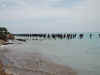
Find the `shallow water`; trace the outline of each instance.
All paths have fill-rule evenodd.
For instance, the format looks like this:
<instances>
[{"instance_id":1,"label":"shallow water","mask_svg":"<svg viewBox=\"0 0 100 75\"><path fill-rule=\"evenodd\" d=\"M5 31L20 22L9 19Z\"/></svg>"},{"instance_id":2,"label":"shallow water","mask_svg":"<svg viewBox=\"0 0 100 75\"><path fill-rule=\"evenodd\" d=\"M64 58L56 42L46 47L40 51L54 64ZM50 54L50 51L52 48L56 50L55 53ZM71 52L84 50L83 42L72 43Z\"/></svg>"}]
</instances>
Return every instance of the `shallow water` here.
<instances>
[{"instance_id":1,"label":"shallow water","mask_svg":"<svg viewBox=\"0 0 100 75\"><path fill-rule=\"evenodd\" d=\"M100 59L99 61L100 57L100 39L94 39L92 40L85 39L81 40L46 40L38 41L40 40L35 41L29 40L28 41L24 43L19 45L20 44L16 45L10 45L8 46L9 48L12 47L18 50L18 51L15 52L12 50L9 55L9 52L8 55L13 56L19 57L20 55L24 57L25 53L27 52L31 53L38 52L45 56L49 57L50 59L59 64L63 64L71 67L77 71L78 73L78 75L100 75ZM19 66L19 58L18 61L13 61L17 63L15 65ZM21 62L22 65L25 62ZM30 59L32 58L28 58ZM28 60L30 61L32 60Z\"/></svg>"},{"instance_id":2,"label":"shallow water","mask_svg":"<svg viewBox=\"0 0 100 75\"><path fill-rule=\"evenodd\" d=\"M72 67L74 69L78 71L78 75L100 75L100 62L99 57L100 59L100 41L99 39L96 39L92 40L50 40L40 41L42 42L38 41L28 41L27 44L29 44L25 47L30 48L30 50L34 50L34 48L37 52L38 51L47 56L57 63L68 65Z\"/></svg>"}]
</instances>

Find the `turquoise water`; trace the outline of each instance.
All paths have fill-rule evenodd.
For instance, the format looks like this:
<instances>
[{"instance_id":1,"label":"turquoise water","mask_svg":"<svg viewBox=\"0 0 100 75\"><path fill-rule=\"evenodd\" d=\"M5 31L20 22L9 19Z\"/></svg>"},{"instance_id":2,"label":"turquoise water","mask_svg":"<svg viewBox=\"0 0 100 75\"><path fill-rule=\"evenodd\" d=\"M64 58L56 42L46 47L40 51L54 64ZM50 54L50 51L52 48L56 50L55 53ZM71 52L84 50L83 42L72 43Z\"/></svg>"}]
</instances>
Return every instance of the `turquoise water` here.
<instances>
[{"instance_id":1,"label":"turquoise water","mask_svg":"<svg viewBox=\"0 0 100 75\"><path fill-rule=\"evenodd\" d=\"M66 65L70 66L74 69L78 71L78 75L100 75L100 59L99 61L100 57L100 39L93 39L91 40L85 39L81 40L52 40L36 41L27 41L26 46L29 50L34 50L38 51L47 56L57 63Z\"/></svg>"},{"instance_id":2,"label":"turquoise water","mask_svg":"<svg viewBox=\"0 0 100 75\"><path fill-rule=\"evenodd\" d=\"M93 35L92 39L89 39L89 33L86 33L84 37L84 39L80 40L79 39L69 40L52 40L54 39L50 40L31 40L32 38L29 39L28 37L26 38L27 37L23 37L30 40L26 40L28 41L18 46L15 46L15 48L19 47L18 50L19 48L18 52L16 52L14 51L15 54L18 55L21 53L24 54L24 51L31 52L38 52L44 55L45 56L49 57L50 59L59 64L63 64L71 67L78 72L78 75L100 75L100 59L99 61L100 57L100 38L98 37L98 33L93 33ZM20 38L19 36L18 38ZM78 39L78 36L77 37Z\"/></svg>"}]
</instances>

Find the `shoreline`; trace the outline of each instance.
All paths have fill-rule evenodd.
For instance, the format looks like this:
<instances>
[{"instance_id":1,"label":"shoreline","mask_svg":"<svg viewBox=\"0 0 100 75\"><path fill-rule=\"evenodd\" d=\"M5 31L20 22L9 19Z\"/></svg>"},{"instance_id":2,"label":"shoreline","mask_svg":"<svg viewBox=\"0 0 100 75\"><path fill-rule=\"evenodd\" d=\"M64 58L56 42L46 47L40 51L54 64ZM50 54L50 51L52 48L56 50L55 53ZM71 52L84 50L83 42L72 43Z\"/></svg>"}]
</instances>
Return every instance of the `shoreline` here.
<instances>
[{"instance_id":1,"label":"shoreline","mask_svg":"<svg viewBox=\"0 0 100 75\"><path fill-rule=\"evenodd\" d=\"M12 73L16 73L12 75L29 75L27 74L32 75L77 75L77 72L73 70L71 70L73 69L69 67L62 64L58 64L54 62L53 62L44 56L43 57L40 53L36 52L30 53L22 51L20 50L23 48L15 47L17 48L10 47L12 48L7 47L4 49L0 50L0 54L5 55L3 56L6 56L2 59L5 60L5 57L7 58L6 59L10 60L6 62L8 62L8 64L6 64L6 65L10 65L10 66L9 68ZM5 64L3 62L4 66ZM5 62L5 61L2 61L4 62Z\"/></svg>"}]
</instances>

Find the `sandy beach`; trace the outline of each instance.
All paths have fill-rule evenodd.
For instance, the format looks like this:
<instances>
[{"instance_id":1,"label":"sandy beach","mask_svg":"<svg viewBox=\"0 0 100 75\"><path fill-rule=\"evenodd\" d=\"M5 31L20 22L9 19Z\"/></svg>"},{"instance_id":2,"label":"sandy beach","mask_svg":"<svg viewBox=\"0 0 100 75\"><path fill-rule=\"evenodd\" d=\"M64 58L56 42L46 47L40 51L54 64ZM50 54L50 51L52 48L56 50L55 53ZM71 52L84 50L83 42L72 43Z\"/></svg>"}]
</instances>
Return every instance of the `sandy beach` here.
<instances>
[{"instance_id":1,"label":"sandy beach","mask_svg":"<svg viewBox=\"0 0 100 75\"><path fill-rule=\"evenodd\" d=\"M31 52L26 51L22 50L24 47L25 46L16 45L18 46L14 45L9 45L5 46L1 46L0 49L0 59L2 62L4 66L3 67L6 73L9 72L10 74L17 75L77 75L76 71L74 71L71 67L60 64L58 64L54 62L50 59L44 55L40 53L35 51Z\"/></svg>"}]
</instances>

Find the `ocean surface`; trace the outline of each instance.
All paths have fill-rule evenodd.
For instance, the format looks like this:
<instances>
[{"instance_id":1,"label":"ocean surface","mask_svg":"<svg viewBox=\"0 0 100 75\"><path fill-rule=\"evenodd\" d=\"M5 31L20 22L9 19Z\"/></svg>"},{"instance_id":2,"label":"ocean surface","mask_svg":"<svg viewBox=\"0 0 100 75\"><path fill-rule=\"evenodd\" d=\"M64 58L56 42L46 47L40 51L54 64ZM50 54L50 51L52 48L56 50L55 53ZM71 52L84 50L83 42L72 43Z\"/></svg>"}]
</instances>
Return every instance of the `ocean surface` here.
<instances>
[{"instance_id":1,"label":"ocean surface","mask_svg":"<svg viewBox=\"0 0 100 75\"><path fill-rule=\"evenodd\" d=\"M22 47L21 52L26 52L24 51L33 52L38 52L45 56L46 56L52 60L53 61L59 64L68 65L66 66L72 67L72 69L76 70L78 73L78 75L100 75L100 38L96 38L96 37L93 39L86 39L78 40L80 39L68 40L63 39L65 40L28 40L22 44L18 46ZM17 45L13 46L16 47L16 46Z\"/></svg>"},{"instance_id":2,"label":"ocean surface","mask_svg":"<svg viewBox=\"0 0 100 75\"><path fill-rule=\"evenodd\" d=\"M27 45L28 43L27 48L31 50L36 50L47 56L57 63L67 65L78 71L78 75L100 75L100 41L99 39L96 39L92 40L53 40L37 41L29 41L28 40Z\"/></svg>"}]
</instances>

